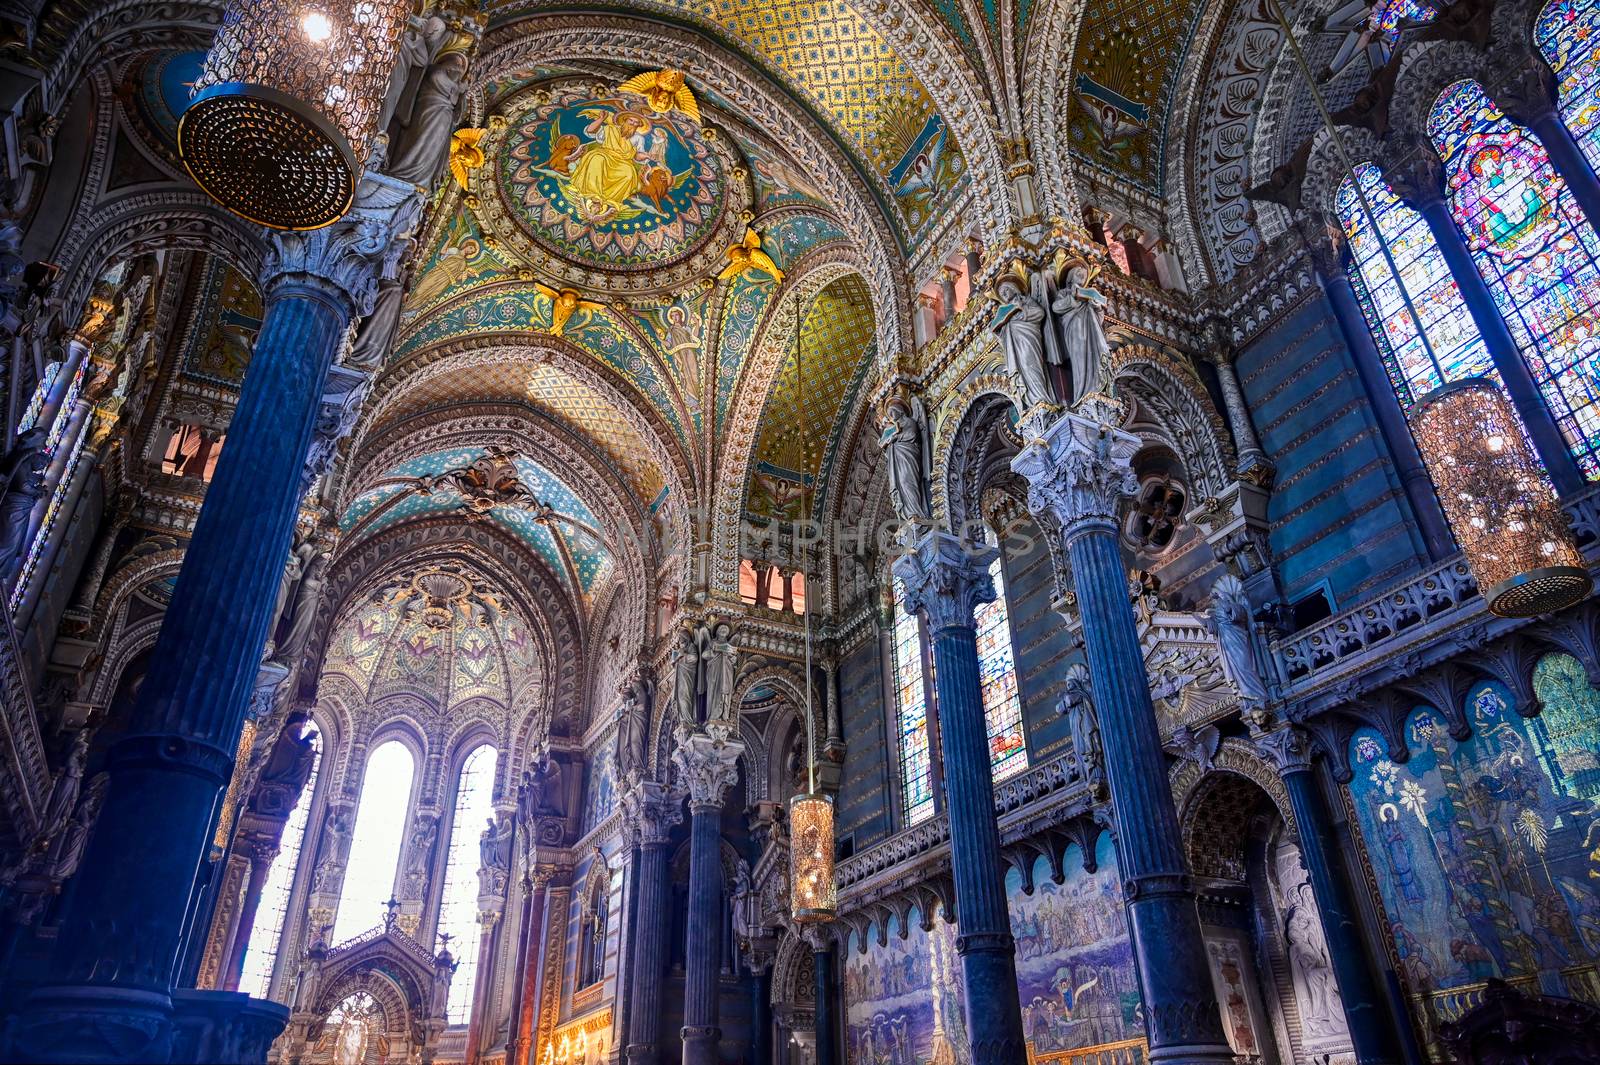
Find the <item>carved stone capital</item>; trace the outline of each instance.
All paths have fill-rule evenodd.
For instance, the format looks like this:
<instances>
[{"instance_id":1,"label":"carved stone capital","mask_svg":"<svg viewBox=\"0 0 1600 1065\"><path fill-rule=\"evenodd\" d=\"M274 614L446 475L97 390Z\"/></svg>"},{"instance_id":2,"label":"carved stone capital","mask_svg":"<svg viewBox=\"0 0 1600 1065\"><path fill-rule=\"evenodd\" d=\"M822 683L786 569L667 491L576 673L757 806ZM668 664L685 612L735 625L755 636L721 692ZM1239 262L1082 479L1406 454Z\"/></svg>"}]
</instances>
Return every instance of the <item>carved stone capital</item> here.
<instances>
[{"instance_id":1,"label":"carved stone capital","mask_svg":"<svg viewBox=\"0 0 1600 1065\"><path fill-rule=\"evenodd\" d=\"M1399 162L1384 166L1384 177L1393 192L1408 204L1420 211L1443 201L1445 194L1445 178L1443 164L1437 153L1430 144L1415 143Z\"/></svg>"},{"instance_id":2,"label":"carved stone capital","mask_svg":"<svg viewBox=\"0 0 1600 1065\"><path fill-rule=\"evenodd\" d=\"M974 612L979 605L993 601L997 596L988 570L998 553L996 548L968 543L947 532L930 529L916 544L911 553L896 560L892 570L905 586L906 609L923 614L931 632L953 627L971 627L974 623Z\"/></svg>"},{"instance_id":3,"label":"carved stone capital","mask_svg":"<svg viewBox=\"0 0 1600 1065\"><path fill-rule=\"evenodd\" d=\"M420 191L412 184L370 172L363 177L350 213L332 225L309 231L273 231L261 274L262 290L269 298L273 290L284 284L306 284L323 290L333 297L344 301L350 316L369 314L374 304L380 279L394 272L410 243L408 237L417 223L422 204Z\"/></svg>"},{"instance_id":4,"label":"carved stone capital","mask_svg":"<svg viewBox=\"0 0 1600 1065\"><path fill-rule=\"evenodd\" d=\"M1494 101L1507 116L1519 124L1530 126L1555 114L1558 82L1547 62L1529 50L1513 49L1496 50L1496 59L1486 85Z\"/></svg>"},{"instance_id":5,"label":"carved stone capital","mask_svg":"<svg viewBox=\"0 0 1600 1065\"><path fill-rule=\"evenodd\" d=\"M738 740L718 739L699 732L681 736L672 758L678 770L680 783L687 789L691 807L720 807L727 789L737 781L737 760L745 747Z\"/></svg>"},{"instance_id":6,"label":"carved stone capital","mask_svg":"<svg viewBox=\"0 0 1600 1065\"><path fill-rule=\"evenodd\" d=\"M1090 526L1115 527L1120 500L1137 492L1138 483L1130 461L1141 444L1138 437L1099 420L1087 418L1077 413L1067 413L1031 440L1012 461L1011 468L1029 483L1028 506L1033 515L1054 521L1067 539Z\"/></svg>"},{"instance_id":7,"label":"carved stone capital","mask_svg":"<svg viewBox=\"0 0 1600 1065\"><path fill-rule=\"evenodd\" d=\"M682 796L655 782L641 781L622 795L620 801L624 817L624 829L631 843L640 845L666 843L673 828L683 820Z\"/></svg>"},{"instance_id":8,"label":"carved stone capital","mask_svg":"<svg viewBox=\"0 0 1600 1065\"><path fill-rule=\"evenodd\" d=\"M1293 725L1284 725L1269 731L1258 734L1253 739L1256 750L1280 775L1296 772L1307 772L1311 770L1314 759L1314 749L1310 739L1303 729Z\"/></svg>"}]
</instances>

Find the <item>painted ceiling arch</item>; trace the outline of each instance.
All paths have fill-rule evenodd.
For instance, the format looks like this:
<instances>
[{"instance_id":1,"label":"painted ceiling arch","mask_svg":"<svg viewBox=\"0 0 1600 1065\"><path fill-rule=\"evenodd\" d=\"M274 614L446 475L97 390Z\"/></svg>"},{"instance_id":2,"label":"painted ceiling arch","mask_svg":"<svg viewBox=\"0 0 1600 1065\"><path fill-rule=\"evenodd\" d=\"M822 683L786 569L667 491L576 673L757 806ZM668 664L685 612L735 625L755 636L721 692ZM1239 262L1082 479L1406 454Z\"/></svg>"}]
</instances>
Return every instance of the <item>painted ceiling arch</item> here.
<instances>
[{"instance_id":1,"label":"painted ceiling arch","mask_svg":"<svg viewBox=\"0 0 1600 1065\"><path fill-rule=\"evenodd\" d=\"M410 519L432 515L461 513L497 523L526 542L558 574L571 592L586 599L613 574L616 548L603 523L567 482L530 456L499 445L453 447L410 458L368 480L370 486L345 505L339 519L340 533L354 541Z\"/></svg>"}]
</instances>

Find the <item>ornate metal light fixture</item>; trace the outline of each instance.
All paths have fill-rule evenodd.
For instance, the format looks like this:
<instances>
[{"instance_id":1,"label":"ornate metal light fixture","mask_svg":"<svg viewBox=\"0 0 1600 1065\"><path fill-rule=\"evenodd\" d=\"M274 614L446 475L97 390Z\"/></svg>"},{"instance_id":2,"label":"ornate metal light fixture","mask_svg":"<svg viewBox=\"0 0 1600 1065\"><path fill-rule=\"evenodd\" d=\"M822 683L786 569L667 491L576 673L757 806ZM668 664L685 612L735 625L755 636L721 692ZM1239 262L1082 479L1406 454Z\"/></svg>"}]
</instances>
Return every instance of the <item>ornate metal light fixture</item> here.
<instances>
[{"instance_id":1,"label":"ornate metal light fixture","mask_svg":"<svg viewBox=\"0 0 1600 1065\"><path fill-rule=\"evenodd\" d=\"M177 125L179 154L190 174L206 193L240 217L275 229L306 230L328 225L348 212L394 67L399 39L412 5L406 0L231 0L195 88L195 95Z\"/></svg>"},{"instance_id":2,"label":"ornate metal light fixture","mask_svg":"<svg viewBox=\"0 0 1600 1065\"><path fill-rule=\"evenodd\" d=\"M1491 381L1475 378L1448 384L1420 400L1412 412L1413 432L1436 486L1442 507L1491 612L1504 617L1527 617L1551 612L1575 604L1590 594L1593 583L1554 492L1528 445L1509 401Z\"/></svg>"},{"instance_id":3,"label":"ornate metal light fixture","mask_svg":"<svg viewBox=\"0 0 1600 1065\"><path fill-rule=\"evenodd\" d=\"M791 917L797 923L824 923L834 918L838 907L834 877L835 825L832 798L817 790L815 726L811 701L812 649L810 595L811 584L806 560L810 552L801 547L801 564L808 600L804 614L805 664L805 697L803 710L808 746L808 793L794 796L789 803ZM797 340L795 368L796 395L802 395L803 341ZM803 453L809 461L810 440L804 404L801 404L801 429ZM802 503L806 529L810 527L810 486L802 483Z\"/></svg>"}]
</instances>

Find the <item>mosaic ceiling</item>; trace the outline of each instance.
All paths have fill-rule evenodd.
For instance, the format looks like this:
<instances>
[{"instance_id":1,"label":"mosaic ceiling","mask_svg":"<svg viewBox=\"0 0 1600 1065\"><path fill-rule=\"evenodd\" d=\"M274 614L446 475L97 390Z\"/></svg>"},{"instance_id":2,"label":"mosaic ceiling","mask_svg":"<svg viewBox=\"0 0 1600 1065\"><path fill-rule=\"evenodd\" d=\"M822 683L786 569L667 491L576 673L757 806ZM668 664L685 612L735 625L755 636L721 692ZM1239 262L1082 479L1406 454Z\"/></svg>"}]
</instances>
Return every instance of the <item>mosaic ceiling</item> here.
<instances>
[{"instance_id":1,"label":"mosaic ceiling","mask_svg":"<svg viewBox=\"0 0 1600 1065\"><path fill-rule=\"evenodd\" d=\"M478 574L465 570L431 567L380 589L355 606L339 623L324 666L325 673L343 675L374 701L400 692L420 697L446 713L472 699L490 699L507 706L541 678L537 648L526 624L511 613L507 605Z\"/></svg>"},{"instance_id":2,"label":"mosaic ceiling","mask_svg":"<svg viewBox=\"0 0 1600 1065\"><path fill-rule=\"evenodd\" d=\"M874 173L894 200L907 244L914 244L928 228L938 208L955 200L965 183L966 166L928 92L893 48L851 5L835 0L641 0L630 7L654 9L711 28L778 72L802 99L827 118L839 136ZM544 5L543 0L506 0L484 6L497 23Z\"/></svg>"},{"instance_id":3,"label":"mosaic ceiling","mask_svg":"<svg viewBox=\"0 0 1600 1065\"><path fill-rule=\"evenodd\" d=\"M754 515L795 519L803 514L803 492L806 485L818 484L827 458L837 451L837 443L872 361L873 325L870 296L860 277L851 274L830 284L819 293L806 312L765 406L747 500L747 510ZM813 506L813 513L826 501L819 496Z\"/></svg>"},{"instance_id":4,"label":"mosaic ceiling","mask_svg":"<svg viewBox=\"0 0 1600 1065\"><path fill-rule=\"evenodd\" d=\"M603 525L569 486L525 456L517 455L510 459L522 490L533 498L514 503L493 504L494 496L474 497L463 492L444 475L469 468L488 454L488 448L447 449L408 460L376 479L379 483L353 500L340 518L341 532L363 537L405 520L436 514L457 513L495 521L529 544L572 589L586 598L601 585L614 568L612 554L603 538Z\"/></svg>"}]
</instances>

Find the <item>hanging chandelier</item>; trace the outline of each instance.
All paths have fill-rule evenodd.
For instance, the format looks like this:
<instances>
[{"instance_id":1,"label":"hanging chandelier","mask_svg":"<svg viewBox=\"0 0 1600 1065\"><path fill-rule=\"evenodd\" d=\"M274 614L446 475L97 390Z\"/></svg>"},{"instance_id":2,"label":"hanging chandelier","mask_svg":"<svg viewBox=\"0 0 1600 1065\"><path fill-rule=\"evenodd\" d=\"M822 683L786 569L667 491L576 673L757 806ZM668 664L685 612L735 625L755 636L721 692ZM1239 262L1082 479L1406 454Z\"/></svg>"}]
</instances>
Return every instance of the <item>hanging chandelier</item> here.
<instances>
[{"instance_id":1,"label":"hanging chandelier","mask_svg":"<svg viewBox=\"0 0 1600 1065\"><path fill-rule=\"evenodd\" d=\"M794 796L789 803L791 918L798 924L827 922L836 915L837 899L834 878L835 842L834 808L831 797L817 790L815 722L812 711L812 639L810 591L809 549L800 547L801 571L808 597L804 612L805 694L803 710L808 748L807 793ZM795 367L795 395L803 395L804 342L797 337ZM804 403L799 416L805 465L809 465L811 441ZM802 482L802 512L806 529L810 527L811 511L810 487Z\"/></svg>"},{"instance_id":2,"label":"hanging chandelier","mask_svg":"<svg viewBox=\"0 0 1600 1065\"><path fill-rule=\"evenodd\" d=\"M1472 378L1445 385L1422 399L1413 410L1412 421L1417 443L1437 488L1440 502L1491 613L1505 617L1528 617L1552 612L1574 604L1591 594L1592 582L1557 498L1524 437L1516 415L1500 389L1486 379Z\"/></svg>"},{"instance_id":3,"label":"hanging chandelier","mask_svg":"<svg viewBox=\"0 0 1600 1065\"><path fill-rule=\"evenodd\" d=\"M394 67L398 43L412 5L405 0L231 0L194 89L194 97L178 123L178 152L188 172L208 195L242 218L276 229L303 230L327 226L348 212Z\"/></svg>"}]
</instances>

